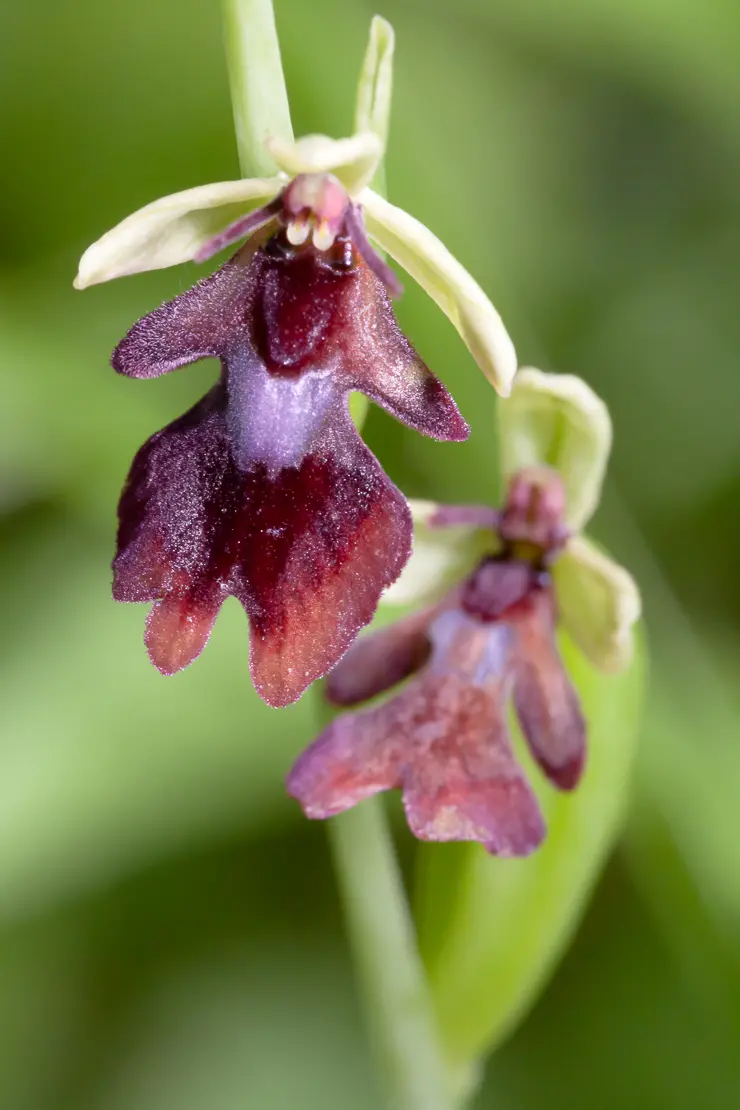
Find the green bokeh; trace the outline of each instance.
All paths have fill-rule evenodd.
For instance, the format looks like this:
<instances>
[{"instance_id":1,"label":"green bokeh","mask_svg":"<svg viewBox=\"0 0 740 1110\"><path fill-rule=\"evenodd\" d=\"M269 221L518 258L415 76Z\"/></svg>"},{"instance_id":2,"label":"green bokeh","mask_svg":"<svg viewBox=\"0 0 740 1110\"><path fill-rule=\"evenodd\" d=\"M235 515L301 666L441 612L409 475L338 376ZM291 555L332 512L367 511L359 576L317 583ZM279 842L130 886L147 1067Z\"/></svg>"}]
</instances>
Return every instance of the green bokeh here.
<instances>
[{"instance_id":1,"label":"green bokeh","mask_svg":"<svg viewBox=\"0 0 740 1110\"><path fill-rule=\"evenodd\" d=\"M116 499L138 444L200 396L214 373L206 364L149 384L117 379L106 363L111 348L138 315L192 283L196 266L127 279L79 295L70 283L83 247L129 211L166 192L238 175L217 4L203 0L5 4L0 11L0 243L0 545L3 627L0 696L0 1105L11 1110L369 1110L380 1105L359 1022L321 828L304 823L282 791L282 777L312 729L307 708L268 711L248 687L246 624L236 604L227 605L203 659L173 680L151 670L142 646L143 608L114 606L108 594ZM617 431L610 487L594 529L643 585L654 653L654 682L628 828L583 929L542 1001L496 1057L478 1104L498 1110L730 1110L738 1105L740 997L740 712L736 676L740 653L740 439L740 271L740 7L731 0L389 0L383 9L398 34L394 113L387 164L389 196L433 227L489 291L515 338L522 362L581 374L609 402ZM412 435L373 409L366 434L407 493L444 499L491 498L496 490L491 393L447 322L410 282L398 315L429 364L450 384L475 433L465 446L437 445ZM296 132L346 133L371 9L359 0L276 0Z\"/></svg>"}]
</instances>

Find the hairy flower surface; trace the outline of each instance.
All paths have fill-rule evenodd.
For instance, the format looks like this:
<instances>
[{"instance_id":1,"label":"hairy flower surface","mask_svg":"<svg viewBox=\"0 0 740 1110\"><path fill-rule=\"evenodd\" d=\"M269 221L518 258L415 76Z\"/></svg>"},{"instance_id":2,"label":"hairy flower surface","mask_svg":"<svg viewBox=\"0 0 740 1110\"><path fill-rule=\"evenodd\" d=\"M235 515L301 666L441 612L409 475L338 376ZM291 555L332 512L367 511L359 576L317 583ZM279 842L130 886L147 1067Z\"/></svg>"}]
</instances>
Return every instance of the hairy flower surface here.
<instances>
[{"instance_id":1,"label":"hairy flower surface","mask_svg":"<svg viewBox=\"0 0 740 1110\"><path fill-rule=\"evenodd\" d=\"M246 248L210 277L138 322L114 353L113 366L128 377L150 378L208 355L221 359L221 380L190 412L151 438L135 458L120 504L114 594L120 601L156 601L147 623L146 643L153 663L166 674L191 663L204 646L221 603L231 593L243 603L251 623L251 666L256 689L272 705L289 704L334 664L375 611L380 592L396 578L410 555L413 523L406 502L362 442L349 415L347 394L359 389L409 426L439 439L460 440L469 432L449 394L418 357L398 328L384 285L342 233L326 251L307 241L295 247L282 229L257 250Z\"/></svg>"},{"instance_id":2,"label":"hairy flower surface","mask_svg":"<svg viewBox=\"0 0 740 1110\"><path fill-rule=\"evenodd\" d=\"M571 791L577 784L585 766L586 728L578 697L559 656L555 632L560 621L599 667L614 671L628 662L632 626L639 614L639 595L629 575L574 532L595 508L612 435L605 408L583 382L530 370L519 373L511 401L502 407L502 449L509 482L504 507L416 505L415 555L401 579L387 594L389 601L424 605L393 625L359 639L327 680L327 699L336 706L351 707L410 679L402 690L382 705L336 718L298 760L288 778L288 789L311 818L329 817L382 790L400 787L411 831L424 840L478 840L493 854L523 856L536 849L546 832L540 806L514 754L508 729L511 703L530 751L555 788Z\"/></svg>"}]
</instances>

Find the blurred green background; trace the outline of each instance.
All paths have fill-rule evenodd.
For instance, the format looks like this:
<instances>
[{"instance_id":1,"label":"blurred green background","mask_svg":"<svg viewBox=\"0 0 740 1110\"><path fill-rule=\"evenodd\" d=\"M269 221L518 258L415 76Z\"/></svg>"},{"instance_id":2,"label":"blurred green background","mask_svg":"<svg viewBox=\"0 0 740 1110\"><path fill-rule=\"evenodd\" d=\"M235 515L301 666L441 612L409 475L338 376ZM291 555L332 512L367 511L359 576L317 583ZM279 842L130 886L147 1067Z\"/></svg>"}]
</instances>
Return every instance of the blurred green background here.
<instances>
[{"instance_id":1,"label":"blurred green background","mask_svg":"<svg viewBox=\"0 0 740 1110\"><path fill-rule=\"evenodd\" d=\"M84 246L133 209L165 193L238 175L217 4L213 0L13 1L0 10L0 76L3 170L0 180L0 547L3 626L0 702L0 1106L9 1110L371 1110L379 1098L362 1029L323 836L283 794L282 777L313 731L307 704L276 713L260 704L248 684L246 623L235 602L226 606L207 652L191 670L166 681L149 666L141 641L145 609L112 604L109 585L117 496L136 447L203 393L214 369L205 364L148 384L118 379L106 364L111 348L138 316L194 282L195 266L127 279L79 295L70 284ZM644 591L654 659L650 699L627 827L577 939L534 1012L491 1063L477 1106L499 1110L730 1110L740 1105L740 701L736 676L740 650L740 310L740 5L727 0L388 0L381 10L397 30L396 96L387 166L390 196L433 227L481 281L504 315L524 363L581 374L609 401L617 430L611 483L594 531L637 574ZM366 434L408 494L471 500L496 493L491 395L449 324L409 282L398 312L413 342L454 391L475 432L466 446L432 445L373 411ZM276 0L296 132L347 133L371 7L357 0Z\"/></svg>"}]
</instances>

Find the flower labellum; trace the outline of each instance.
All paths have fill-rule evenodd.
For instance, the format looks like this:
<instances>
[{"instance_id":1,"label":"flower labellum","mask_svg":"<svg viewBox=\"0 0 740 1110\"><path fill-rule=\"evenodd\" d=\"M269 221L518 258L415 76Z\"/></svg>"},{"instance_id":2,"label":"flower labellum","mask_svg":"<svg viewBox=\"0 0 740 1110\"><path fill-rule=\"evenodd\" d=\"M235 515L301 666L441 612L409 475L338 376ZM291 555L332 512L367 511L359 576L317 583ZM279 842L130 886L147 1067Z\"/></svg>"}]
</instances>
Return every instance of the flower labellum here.
<instances>
[{"instance_id":1,"label":"flower labellum","mask_svg":"<svg viewBox=\"0 0 740 1110\"><path fill-rule=\"evenodd\" d=\"M499 515L478 507L441 508L431 527L479 526L489 512L500 544L497 553L485 555L471 574L439 602L357 642L329 677L326 696L335 705L349 706L380 693L412 675L406 688L380 706L338 717L297 761L288 779L288 789L310 817L325 819L384 789L401 788L410 829L420 838L433 841L478 840L491 852L503 856L526 856L542 842L545 829L540 807L513 752L507 724L509 702L512 698L522 731L536 760L556 788L569 791L579 782L585 759L585 725L576 693L560 659L555 638L557 607L550 570L566 540L564 487L556 471L534 466L512 475L504 509Z\"/></svg>"},{"instance_id":2,"label":"flower labellum","mask_svg":"<svg viewBox=\"0 0 740 1110\"><path fill-rule=\"evenodd\" d=\"M133 378L151 378L207 356L221 359L221 380L191 411L151 438L136 456L120 502L118 548L114 564L114 596L121 601L155 601L147 623L146 641L151 660L168 675L189 664L203 649L222 601L231 594L244 605L251 625L251 669L257 692L272 706L288 705L336 663L375 611L380 594L399 575L411 552L412 524L408 505L359 437L349 415L347 394L358 389L412 428L440 440L465 440L469 429L441 382L431 374L398 328L386 289L396 280L365 239L360 217L338 180L327 174L297 176L269 206L248 218L262 231L215 273L138 322L113 353L113 368ZM212 243L206 253L245 233L243 224Z\"/></svg>"}]
</instances>

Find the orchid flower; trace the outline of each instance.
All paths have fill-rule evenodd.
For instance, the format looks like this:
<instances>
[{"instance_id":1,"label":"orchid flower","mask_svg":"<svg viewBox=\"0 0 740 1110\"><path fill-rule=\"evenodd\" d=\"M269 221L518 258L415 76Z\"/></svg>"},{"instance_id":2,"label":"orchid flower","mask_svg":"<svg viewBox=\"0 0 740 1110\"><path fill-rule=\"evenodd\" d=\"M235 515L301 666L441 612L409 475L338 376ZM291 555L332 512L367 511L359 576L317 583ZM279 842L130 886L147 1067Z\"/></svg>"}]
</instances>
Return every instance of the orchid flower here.
<instances>
[{"instance_id":1,"label":"orchid flower","mask_svg":"<svg viewBox=\"0 0 740 1110\"><path fill-rule=\"evenodd\" d=\"M204 186L155 201L108 232L82 255L76 287L190 260L201 261L247 237L246 243L218 271L137 322L112 355L113 368L132 378L152 378L207 356L221 359L222 378L192 410L147 441L135 458L119 506L118 550L114 563L114 596L121 601L153 601L145 637L151 660L165 674L175 673L202 651L225 596L236 595L249 615L251 671L257 691L268 703L280 707L296 700L313 680L327 673L373 616L381 593L398 577L411 552L412 520L406 501L361 440L348 413L348 394L359 390L416 431L440 440L462 441L470 432L449 393L424 364L396 324L389 297L400 292L397 278L373 242L405 266L453 321L479 364L501 393L508 392L516 366L513 348L499 317L477 284L428 229L369 188L384 153L390 103L393 33L388 25L376 18L360 82L356 134L342 140L313 135L295 142L274 136L266 140L276 176Z\"/></svg>"},{"instance_id":2,"label":"orchid flower","mask_svg":"<svg viewBox=\"0 0 740 1110\"><path fill-rule=\"evenodd\" d=\"M383 598L388 603L421 606L393 625L359 638L327 680L327 699L335 705L349 707L411 679L400 693L376 707L338 717L296 762L287 784L310 818L329 817L382 790L401 787L410 828L424 840L479 840L493 854L526 856L540 844L546 831L540 807L512 747L508 724L510 700L531 753L556 789L573 790L582 775L586 753L586 728L577 693L560 659L556 631L560 625L595 666L611 672L629 663L633 626L640 614L640 598L631 576L579 534L598 502L611 441L611 427L606 407L580 379L529 370L518 373L510 401L500 407L500 436L503 470L509 483L502 512L483 506L444 506L416 503L415 553L402 576Z\"/></svg>"}]
</instances>

